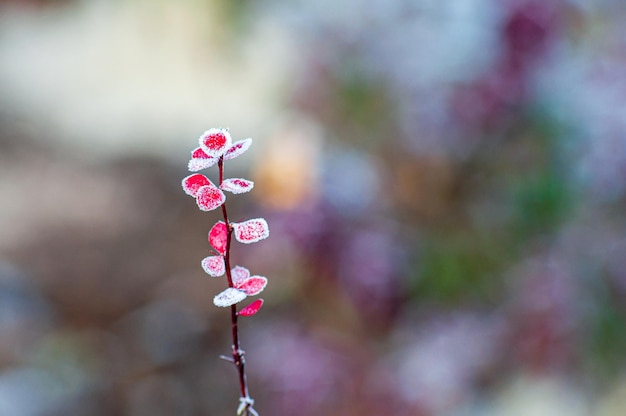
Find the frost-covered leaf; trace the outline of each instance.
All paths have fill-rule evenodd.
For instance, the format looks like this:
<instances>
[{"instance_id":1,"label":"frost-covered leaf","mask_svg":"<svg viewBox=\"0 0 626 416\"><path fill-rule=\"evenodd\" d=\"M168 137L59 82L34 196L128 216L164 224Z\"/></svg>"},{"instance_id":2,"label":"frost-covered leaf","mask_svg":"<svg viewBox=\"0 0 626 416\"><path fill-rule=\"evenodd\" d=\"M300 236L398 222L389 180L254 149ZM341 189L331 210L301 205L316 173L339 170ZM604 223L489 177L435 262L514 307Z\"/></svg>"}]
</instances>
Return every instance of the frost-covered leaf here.
<instances>
[{"instance_id":1,"label":"frost-covered leaf","mask_svg":"<svg viewBox=\"0 0 626 416\"><path fill-rule=\"evenodd\" d=\"M214 297L213 302L216 306L221 307L227 307L235 304L241 301L248 296L242 291L235 288L227 288Z\"/></svg>"},{"instance_id":2,"label":"frost-covered leaf","mask_svg":"<svg viewBox=\"0 0 626 416\"><path fill-rule=\"evenodd\" d=\"M252 190L254 186L254 182L245 179L239 178L233 178L229 179L224 179L220 187L223 190L236 194L244 193Z\"/></svg>"},{"instance_id":3,"label":"frost-covered leaf","mask_svg":"<svg viewBox=\"0 0 626 416\"><path fill-rule=\"evenodd\" d=\"M249 149L252 143L252 139L248 138L240 141L235 142L226 152L224 155L224 160L229 160L239 156Z\"/></svg>"},{"instance_id":4,"label":"frost-covered leaf","mask_svg":"<svg viewBox=\"0 0 626 416\"><path fill-rule=\"evenodd\" d=\"M252 316L256 314L261 308L265 300L261 299L257 299L239 311L238 314L240 316Z\"/></svg>"},{"instance_id":5,"label":"frost-covered leaf","mask_svg":"<svg viewBox=\"0 0 626 416\"><path fill-rule=\"evenodd\" d=\"M247 279L250 277L250 273L248 269L244 267L240 266L235 266L235 267L231 269L231 276L233 283L236 287L241 284Z\"/></svg>"},{"instance_id":6,"label":"frost-covered leaf","mask_svg":"<svg viewBox=\"0 0 626 416\"><path fill-rule=\"evenodd\" d=\"M197 147L191 151L191 158L194 159L198 158L199 159L212 159L214 158L208 155L199 147Z\"/></svg>"},{"instance_id":7,"label":"frost-covered leaf","mask_svg":"<svg viewBox=\"0 0 626 416\"><path fill-rule=\"evenodd\" d=\"M183 189L187 194L191 196L196 197L199 189L204 186L211 186L216 187L212 183L208 178L201 174L196 173L188 176L183 179L181 183Z\"/></svg>"},{"instance_id":8,"label":"frost-covered leaf","mask_svg":"<svg viewBox=\"0 0 626 416\"><path fill-rule=\"evenodd\" d=\"M216 162L217 162L218 158L214 158L210 159L190 159L188 163L188 170L192 172L195 172L212 167Z\"/></svg>"},{"instance_id":9,"label":"frost-covered leaf","mask_svg":"<svg viewBox=\"0 0 626 416\"><path fill-rule=\"evenodd\" d=\"M266 238L269 236L269 228L265 219L261 218L253 219L240 223L233 223L235 237L239 242L248 244L256 242Z\"/></svg>"},{"instance_id":10,"label":"frost-covered leaf","mask_svg":"<svg viewBox=\"0 0 626 416\"><path fill-rule=\"evenodd\" d=\"M232 139L227 129L213 128L203 133L203 134L199 139L199 145L206 155L210 157L220 157L231 147Z\"/></svg>"},{"instance_id":11,"label":"frost-covered leaf","mask_svg":"<svg viewBox=\"0 0 626 416\"><path fill-rule=\"evenodd\" d=\"M258 294L263 291L267 284L267 278L260 276L252 276L236 286L238 290L239 289L245 292L249 296L253 296Z\"/></svg>"},{"instance_id":12,"label":"frost-covered leaf","mask_svg":"<svg viewBox=\"0 0 626 416\"><path fill-rule=\"evenodd\" d=\"M198 207L203 211L210 211L215 209L222 205L225 201L225 196L223 192L212 184L211 185L205 186L200 187L198 191L197 190L196 200Z\"/></svg>"},{"instance_id":13,"label":"frost-covered leaf","mask_svg":"<svg viewBox=\"0 0 626 416\"><path fill-rule=\"evenodd\" d=\"M222 221L218 221L211 229L209 232L208 239L211 246L221 254L225 255L226 251L228 230L226 224Z\"/></svg>"},{"instance_id":14,"label":"frost-covered leaf","mask_svg":"<svg viewBox=\"0 0 626 416\"><path fill-rule=\"evenodd\" d=\"M216 256L211 256L204 258L201 262L202 267L206 273L213 277L218 277L224 275L226 269L225 264L224 257L220 255Z\"/></svg>"},{"instance_id":15,"label":"frost-covered leaf","mask_svg":"<svg viewBox=\"0 0 626 416\"><path fill-rule=\"evenodd\" d=\"M218 157L212 157L208 155L199 147L191 151L191 158L188 164L188 170L194 172L204 169L208 168L216 164L219 159Z\"/></svg>"}]
</instances>

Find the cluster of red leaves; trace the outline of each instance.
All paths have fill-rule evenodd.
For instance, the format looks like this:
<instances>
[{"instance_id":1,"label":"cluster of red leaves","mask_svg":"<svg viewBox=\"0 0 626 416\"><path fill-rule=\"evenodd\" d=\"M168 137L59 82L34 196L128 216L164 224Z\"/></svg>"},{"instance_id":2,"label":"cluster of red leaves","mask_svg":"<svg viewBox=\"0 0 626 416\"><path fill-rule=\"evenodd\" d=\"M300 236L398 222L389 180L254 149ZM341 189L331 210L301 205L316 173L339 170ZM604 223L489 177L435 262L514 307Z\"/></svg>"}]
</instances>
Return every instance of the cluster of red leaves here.
<instances>
[{"instance_id":1,"label":"cluster of red leaves","mask_svg":"<svg viewBox=\"0 0 626 416\"><path fill-rule=\"evenodd\" d=\"M269 237L269 226L264 218L251 219L238 223L228 222L225 215L225 221L219 221L209 230L208 241L217 254L202 259L201 264L204 271L213 278L229 274L229 287L214 297L214 305L221 307L227 307L240 302L247 297L259 294L267 284L267 277L251 275L247 268L236 266L228 272L226 268L227 244L229 232L233 233L238 242L249 244ZM199 139L199 147L192 150L188 168L193 173L219 164L221 179L222 177L223 162L239 156L249 149L253 139L246 139L233 143L228 130L213 128L202 134ZM218 186L201 173L194 173L182 179L183 190L189 195L195 198L199 209L203 211L210 211L221 207L226 201L225 191L235 194L247 192L253 189L254 182L241 178L222 179ZM251 316L257 313L263 303L263 299L259 299L237 312L241 316Z\"/></svg>"}]
</instances>

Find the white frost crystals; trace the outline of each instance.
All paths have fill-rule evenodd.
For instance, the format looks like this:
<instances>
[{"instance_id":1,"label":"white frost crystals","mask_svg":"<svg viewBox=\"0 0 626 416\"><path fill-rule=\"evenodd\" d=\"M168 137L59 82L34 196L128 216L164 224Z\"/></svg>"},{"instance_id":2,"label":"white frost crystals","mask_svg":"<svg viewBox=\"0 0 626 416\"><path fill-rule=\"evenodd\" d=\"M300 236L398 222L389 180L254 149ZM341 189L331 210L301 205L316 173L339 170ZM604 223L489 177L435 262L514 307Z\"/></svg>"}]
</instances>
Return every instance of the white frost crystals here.
<instances>
[{"instance_id":1,"label":"white frost crystals","mask_svg":"<svg viewBox=\"0 0 626 416\"><path fill-rule=\"evenodd\" d=\"M204 271L208 274L213 277L218 277L224 275L225 271L225 262L223 256L219 255L220 256L211 256L207 257L202 260L201 265Z\"/></svg>"},{"instance_id":2,"label":"white frost crystals","mask_svg":"<svg viewBox=\"0 0 626 416\"><path fill-rule=\"evenodd\" d=\"M257 275L251 276L249 271L246 267L236 266L230 270L234 287L231 287L223 291L214 298L214 304L217 306L224 307L233 305L243 300L247 297L257 295L263 291L268 282L266 277ZM257 310L251 311L251 315L255 314ZM262 302L257 306L260 309Z\"/></svg>"},{"instance_id":3,"label":"white frost crystals","mask_svg":"<svg viewBox=\"0 0 626 416\"><path fill-rule=\"evenodd\" d=\"M224 155L224 160L229 160L235 158L239 156L248 150L252 143L252 139L248 138L234 143L226 152Z\"/></svg>"},{"instance_id":4,"label":"white frost crystals","mask_svg":"<svg viewBox=\"0 0 626 416\"><path fill-rule=\"evenodd\" d=\"M252 219L239 223L232 223L236 240L242 243L247 244L254 243L269 237L269 228L265 219L261 218L255 218L257 219Z\"/></svg>"},{"instance_id":5,"label":"white frost crystals","mask_svg":"<svg viewBox=\"0 0 626 416\"><path fill-rule=\"evenodd\" d=\"M237 194L248 192L254 188L254 182L241 178L232 178L230 179L225 179L220 186L221 189L232 193Z\"/></svg>"},{"instance_id":6,"label":"white frost crystals","mask_svg":"<svg viewBox=\"0 0 626 416\"><path fill-rule=\"evenodd\" d=\"M214 297L213 302L216 306L221 307L226 307L231 306L242 301L247 297L246 293L238 289L232 288L229 287Z\"/></svg>"}]
</instances>

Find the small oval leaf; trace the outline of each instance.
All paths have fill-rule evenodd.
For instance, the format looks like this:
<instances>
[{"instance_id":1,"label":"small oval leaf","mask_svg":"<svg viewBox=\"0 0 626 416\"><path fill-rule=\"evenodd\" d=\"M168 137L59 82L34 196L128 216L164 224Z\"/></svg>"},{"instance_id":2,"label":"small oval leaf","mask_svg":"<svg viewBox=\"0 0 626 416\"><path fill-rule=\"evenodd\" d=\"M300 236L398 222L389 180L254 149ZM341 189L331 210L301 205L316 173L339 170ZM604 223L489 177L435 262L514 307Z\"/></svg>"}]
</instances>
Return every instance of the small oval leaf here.
<instances>
[{"instance_id":1,"label":"small oval leaf","mask_svg":"<svg viewBox=\"0 0 626 416\"><path fill-rule=\"evenodd\" d=\"M248 269L244 267L238 265L231 269L231 276L233 283L236 287L241 284L247 279L250 277L250 273Z\"/></svg>"},{"instance_id":2,"label":"small oval leaf","mask_svg":"<svg viewBox=\"0 0 626 416\"><path fill-rule=\"evenodd\" d=\"M239 311L238 314L240 316L252 316L256 314L261 308L264 302L264 300L262 299L258 299L256 300Z\"/></svg>"},{"instance_id":3,"label":"small oval leaf","mask_svg":"<svg viewBox=\"0 0 626 416\"><path fill-rule=\"evenodd\" d=\"M249 149L252 143L252 139L248 138L240 141L235 142L224 154L224 160L229 160L239 156Z\"/></svg>"},{"instance_id":4,"label":"small oval leaf","mask_svg":"<svg viewBox=\"0 0 626 416\"><path fill-rule=\"evenodd\" d=\"M241 301L248 296L242 291L234 288L227 288L214 297L213 302L216 306L221 307L227 307L235 304Z\"/></svg>"},{"instance_id":5,"label":"small oval leaf","mask_svg":"<svg viewBox=\"0 0 626 416\"><path fill-rule=\"evenodd\" d=\"M226 269L225 264L224 257L220 255L216 256L210 256L205 258L201 261L201 265L204 271L208 274L213 277L218 277L224 275Z\"/></svg>"},{"instance_id":6,"label":"small oval leaf","mask_svg":"<svg viewBox=\"0 0 626 416\"><path fill-rule=\"evenodd\" d=\"M231 137L227 129L217 128L213 128L206 131L200 136L199 141L200 147L208 157L220 157L231 147L232 141Z\"/></svg>"},{"instance_id":7,"label":"small oval leaf","mask_svg":"<svg viewBox=\"0 0 626 416\"><path fill-rule=\"evenodd\" d=\"M183 179L181 183L183 189L187 194L191 196L196 197L200 188L204 186L214 186L210 180L205 176L201 174L196 173L188 176Z\"/></svg>"},{"instance_id":8,"label":"small oval leaf","mask_svg":"<svg viewBox=\"0 0 626 416\"><path fill-rule=\"evenodd\" d=\"M235 238L242 243L248 244L256 242L266 238L269 236L269 228L265 219L261 218L253 219L240 223L233 223Z\"/></svg>"},{"instance_id":9,"label":"small oval leaf","mask_svg":"<svg viewBox=\"0 0 626 416\"><path fill-rule=\"evenodd\" d=\"M253 276L245 280L238 285L236 285L236 288L241 290L245 292L249 296L253 296L258 294L262 292L266 286L268 281L266 277L260 276Z\"/></svg>"},{"instance_id":10,"label":"small oval leaf","mask_svg":"<svg viewBox=\"0 0 626 416\"><path fill-rule=\"evenodd\" d=\"M218 221L211 229L209 232L208 239L211 246L221 254L225 256L227 242L228 230L226 224L222 221Z\"/></svg>"},{"instance_id":11,"label":"small oval leaf","mask_svg":"<svg viewBox=\"0 0 626 416\"><path fill-rule=\"evenodd\" d=\"M188 164L188 170L194 172L211 167L216 164L219 159L218 157L212 157L208 155L199 147L194 149L191 153L191 158Z\"/></svg>"},{"instance_id":12,"label":"small oval leaf","mask_svg":"<svg viewBox=\"0 0 626 416\"><path fill-rule=\"evenodd\" d=\"M248 192L254 188L254 182L245 179L239 178L232 178L230 179L225 179L220 186L221 189L232 193L237 194Z\"/></svg>"},{"instance_id":13,"label":"small oval leaf","mask_svg":"<svg viewBox=\"0 0 626 416\"><path fill-rule=\"evenodd\" d=\"M224 203L226 198L223 192L212 184L207 186L203 186L198 189L196 197L196 201L199 208L203 211L210 211L215 209L219 207Z\"/></svg>"}]
</instances>

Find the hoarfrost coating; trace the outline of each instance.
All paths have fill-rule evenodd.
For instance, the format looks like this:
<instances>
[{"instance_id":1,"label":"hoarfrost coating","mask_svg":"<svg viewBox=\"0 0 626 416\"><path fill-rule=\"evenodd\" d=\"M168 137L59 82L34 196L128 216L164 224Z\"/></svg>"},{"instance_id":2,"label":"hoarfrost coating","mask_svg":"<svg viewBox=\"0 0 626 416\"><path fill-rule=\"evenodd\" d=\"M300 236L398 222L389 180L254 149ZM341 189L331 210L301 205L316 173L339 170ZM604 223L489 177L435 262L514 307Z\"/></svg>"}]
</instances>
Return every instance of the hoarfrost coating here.
<instances>
[{"instance_id":1,"label":"hoarfrost coating","mask_svg":"<svg viewBox=\"0 0 626 416\"><path fill-rule=\"evenodd\" d=\"M208 274L213 277L218 277L224 275L226 269L225 264L224 257L220 255L216 256L210 256L205 258L201 261L201 265L204 271Z\"/></svg>"},{"instance_id":2,"label":"hoarfrost coating","mask_svg":"<svg viewBox=\"0 0 626 416\"><path fill-rule=\"evenodd\" d=\"M223 192L218 188L212 184L200 188L196 196L196 201L198 206L200 210L205 211L210 211L215 209L221 206L225 201L225 196Z\"/></svg>"},{"instance_id":3,"label":"hoarfrost coating","mask_svg":"<svg viewBox=\"0 0 626 416\"><path fill-rule=\"evenodd\" d=\"M230 192L234 194L238 194L248 192L252 190L254 186L254 182L245 179L239 178L232 178L230 179L225 179L220 186L221 189Z\"/></svg>"},{"instance_id":4,"label":"hoarfrost coating","mask_svg":"<svg viewBox=\"0 0 626 416\"><path fill-rule=\"evenodd\" d=\"M220 157L229 149L232 143L231 137L227 129L220 129L214 128L205 132L199 139L200 148L204 151L205 154L211 157Z\"/></svg>"},{"instance_id":5,"label":"hoarfrost coating","mask_svg":"<svg viewBox=\"0 0 626 416\"><path fill-rule=\"evenodd\" d=\"M216 306L221 307L226 307L231 306L244 300L247 296L244 292L238 289L229 287L214 297L213 302Z\"/></svg>"},{"instance_id":6,"label":"hoarfrost coating","mask_svg":"<svg viewBox=\"0 0 626 416\"><path fill-rule=\"evenodd\" d=\"M265 219L261 218L253 219L240 223L233 223L235 233L235 237L239 242L247 244L253 243L269 237L269 228Z\"/></svg>"}]
</instances>

